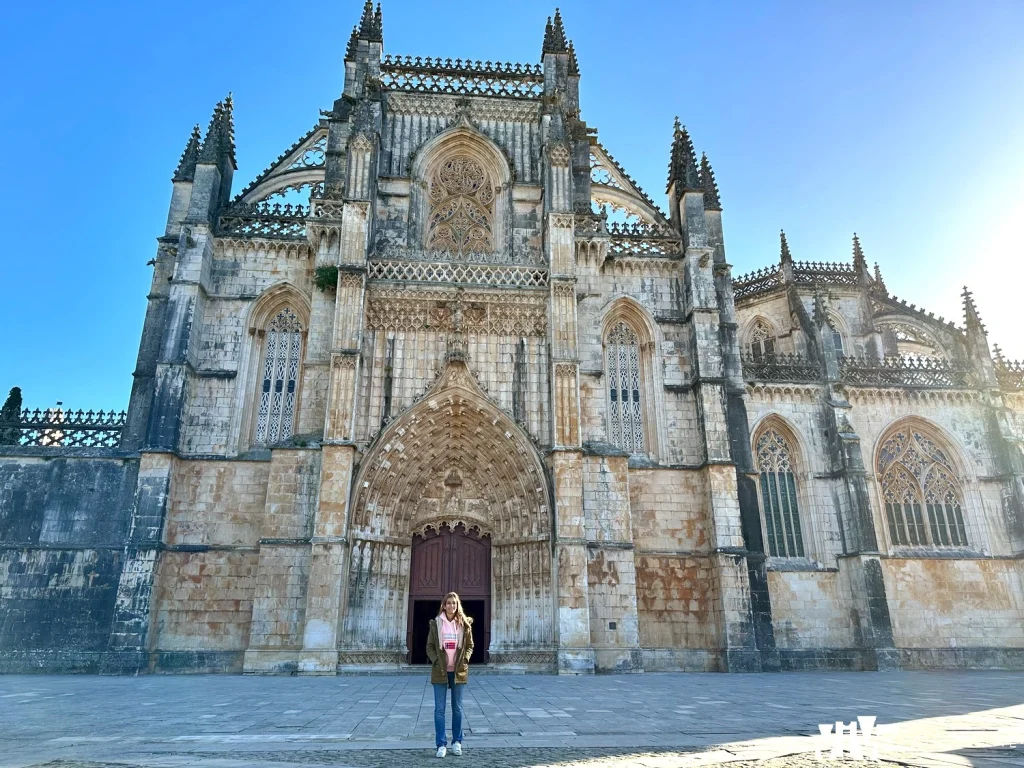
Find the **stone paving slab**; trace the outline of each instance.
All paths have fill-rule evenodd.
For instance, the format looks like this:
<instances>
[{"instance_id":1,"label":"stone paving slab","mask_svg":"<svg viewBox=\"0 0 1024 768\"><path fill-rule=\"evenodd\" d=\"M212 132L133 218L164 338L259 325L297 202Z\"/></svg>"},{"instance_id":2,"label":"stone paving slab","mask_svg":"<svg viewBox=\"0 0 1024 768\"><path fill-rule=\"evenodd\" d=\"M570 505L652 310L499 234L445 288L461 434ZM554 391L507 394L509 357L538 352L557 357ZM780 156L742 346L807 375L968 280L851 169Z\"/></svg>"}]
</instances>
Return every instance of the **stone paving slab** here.
<instances>
[{"instance_id":1,"label":"stone paving slab","mask_svg":"<svg viewBox=\"0 0 1024 768\"><path fill-rule=\"evenodd\" d=\"M696 766L805 755L818 747L818 723L876 715L883 758L926 768L1024 766L1024 672L849 673L809 672L759 675L669 674L575 677L490 675L473 677L465 695L467 755L453 759L480 766ZM398 675L337 678L198 676L96 677L0 676L0 768L65 767L107 763L150 768L284 768L288 766L353 766L438 764L432 756L432 692L425 678Z\"/></svg>"}]
</instances>

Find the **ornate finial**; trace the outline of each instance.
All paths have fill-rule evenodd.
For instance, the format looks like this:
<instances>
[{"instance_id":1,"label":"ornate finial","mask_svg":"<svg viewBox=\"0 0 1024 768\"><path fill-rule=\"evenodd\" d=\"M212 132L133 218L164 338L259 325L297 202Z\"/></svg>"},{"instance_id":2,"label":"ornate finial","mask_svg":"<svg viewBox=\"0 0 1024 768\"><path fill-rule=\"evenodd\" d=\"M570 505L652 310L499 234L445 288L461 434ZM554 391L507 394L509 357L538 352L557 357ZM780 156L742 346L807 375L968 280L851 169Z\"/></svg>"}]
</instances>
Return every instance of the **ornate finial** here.
<instances>
[{"instance_id":1,"label":"ornate finial","mask_svg":"<svg viewBox=\"0 0 1024 768\"><path fill-rule=\"evenodd\" d=\"M237 168L235 161L235 153L233 119L233 95L229 93L227 97L216 105L205 137L199 157L199 162L210 164L219 164L224 161L229 161L233 168Z\"/></svg>"},{"instance_id":2,"label":"ornate finial","mask_svg":"<svg viewBox=\"0 0 1024 768\"><path fill-rule=\"evenodd\" d=\"M1004 363L1004 357L1001 349L998 344L994 344L993 349L995 360L1000 363Z\"/></svg>"},{"instance_id":3,"label":"ornate finial","mask_svg":"<svg viewBox=\"0 0 1024 768\"><path fill-rule=\"evenodd\" d=\"M876 285L883 290L887 292L878 263L876 262L874 265L874 280Z\"/></svg>"},{"instance_id":4,"label":"ornate finial","mask_svg":"<svg viewBox=\"0 0 1024 768\"><path fill-rule=\"evenodd\" d=\"M201 131L200 126L196 124L189 139L171 181L178 182L194 181L195 171L197 163L199 158L201 146Z\"/></svg>"},{"instance_id":5,"label":"ornate finial","mask_svg":"<svg viewBox=\"0 0 1024 768\"><path fill-rule=\"evenodd\" d=\"M566 53L568 50L568 43L559 9L556 8L554 20L548 17L545 33L542 54L553 53Z\"/></svg>"},{"instance_id":6,"label":"ornate finial","mask_svg":"<svg viewBox=\"0 0 1024 768\"><path fill-rule=\"evenodd\" d=\"M673 141L666 192L675 184L677 198L681 196L684 191L702 191L701 182L699 176L694 148L685 126L681 126L677 117L675 123Z\"/></svg>"},{"instance_id":7,"label":"ornate finial","mask_svg":"<svg viewBox=\"0 0 1024 768\"><path fill-rule=\"evenodd\" d=\"M721 211L721 206L719 192L713 171L707 157L706 153L702 153L699 172L700 180L704 195L704 205L706 210L714 210Z\"/></svg>"},{"instance_id":8,"label":"ornate finial","mask_svg":"<svg viewBox=\"0 0 1024 768\"><path fill-rule=\"evenodd\" d=\"M987 331L979 316L972 294L965 285L962 296L964 307L965 325L968 333L979 331L983 334L987 336Z\"/></svg>"},{"instance_id":9,"label":"ornate finial","mask_svg":"<svg viewBox=\"0 0 1024 768\"><path fill-rule=\"evenodd\" d=\"M354 26L346 48L345 57L346 62L355 60L357 54L358 40L359 34L358 27Z\"/></svg>"},{"instance_id":10,"label":"ornate finial","mask_svg":"<svg viewBox=\"0 0 1024 768\"><path fill-rule=\"evenodd\" d=\"M577 76L580 74L579 65L573 42L569 40L568 47L569 59L568 74Z\"/></svg>"},{"instance_id":11,"label":"ornate finial","mask_svg":"<svg viewBox=\"0 0 1024 768\"><path fill-rule=\"evenodd\" d=\"M369 42L383 42L382 29L382 12L379 3L375 12L372 0L366 0L358 27L358 37Z\"/></svg>"},{"instance_id":12,"label":"ornate finial","mask_svg":"<svg viewBox=\"0 0 1024 768\"><path fill-rule=\"evenodd\" d=\"M782 264L792 264L793 259L789 248L786 236L784 231L780 230L781 257L780 259Z\"/></svg>"},{"instance_id":13,"label":"ornate finial","mask_svg":"<svg viewBox=\"0 0 1024 768\"><path fill-rule=\"evenodd\" d=\"M853 259L854 265L859 271L863 271L867 269L866 262L857 233L853 233Z\"/></svg>"}]
</instances>

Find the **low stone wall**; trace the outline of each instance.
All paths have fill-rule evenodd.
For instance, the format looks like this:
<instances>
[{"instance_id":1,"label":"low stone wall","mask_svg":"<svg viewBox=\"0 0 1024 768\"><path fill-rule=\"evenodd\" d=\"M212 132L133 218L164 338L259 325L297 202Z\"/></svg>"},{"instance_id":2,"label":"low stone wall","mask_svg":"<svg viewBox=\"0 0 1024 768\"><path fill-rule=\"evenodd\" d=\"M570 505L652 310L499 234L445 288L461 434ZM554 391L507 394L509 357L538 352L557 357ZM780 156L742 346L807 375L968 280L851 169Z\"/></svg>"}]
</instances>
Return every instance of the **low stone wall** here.
<instances>
[{"instance_id":1,"label":"low stone wall","mask_svg":"<svg viewBox=\"0 0 1024 768\"><path fill-rule=\"evenodd\" d=\"M139 466L138 459L111 449L60 449L4 447L8 454L0 457L0 673L47 672L99 672L108 643Z\"/></svg>"}]
</instances>

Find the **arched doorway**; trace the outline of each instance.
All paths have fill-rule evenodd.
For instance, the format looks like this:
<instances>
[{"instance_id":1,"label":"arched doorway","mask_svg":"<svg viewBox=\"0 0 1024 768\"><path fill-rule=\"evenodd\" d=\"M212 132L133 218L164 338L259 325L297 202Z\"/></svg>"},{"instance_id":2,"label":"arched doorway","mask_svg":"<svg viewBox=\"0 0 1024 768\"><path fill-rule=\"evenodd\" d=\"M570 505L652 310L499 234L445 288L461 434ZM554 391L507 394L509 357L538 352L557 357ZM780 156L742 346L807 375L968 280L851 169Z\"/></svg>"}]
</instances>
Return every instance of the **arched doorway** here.
<instances>
[{"instance_id":1,"label":"arched doorway","mask_svg":"<svg viewBox=\"0 0 1024 768\"><path fill-rule=\"evenodd\" d=\"M459 593L465 612L474 619L473 634L475 649L473 663L486 663L490 643L491 607L491 557L490 536L481 536L478 527L467 529L461 522L453 528L446 523L437 528L428 525L423 533L414 533L411 556L407 640L410 664L428 664L425 648L430 622L437 614L441 599L449 592Z\"/></svg>"},{"instance_id":2,"label":"arched doorway","mask_svg":"<svg viewBox=\"0 0 1024 768\"><path fill-rule=\"evenodd\" d=\"M354 482L348 538L350 556L339 645L339 665L354 667L391 663L400 664L419 658L418 610L429 618L435 615L447 586L479 604L470 607L482 633L474 658L479 661L489 654L492 664L515 663L526 656L554 655L555 611L549 484L539 452L520 426L488 400L463 362L450 361L432 388L414 405L391 422L375 440L360 463ZM478 564L476 574L445 572L440 560L446 546L458 549L461 558ZM424 568L419 584L412 579L415 535L417 573ZM439 559L433 566L420 565L420 557Z\"/></svg>"}]
</instances>

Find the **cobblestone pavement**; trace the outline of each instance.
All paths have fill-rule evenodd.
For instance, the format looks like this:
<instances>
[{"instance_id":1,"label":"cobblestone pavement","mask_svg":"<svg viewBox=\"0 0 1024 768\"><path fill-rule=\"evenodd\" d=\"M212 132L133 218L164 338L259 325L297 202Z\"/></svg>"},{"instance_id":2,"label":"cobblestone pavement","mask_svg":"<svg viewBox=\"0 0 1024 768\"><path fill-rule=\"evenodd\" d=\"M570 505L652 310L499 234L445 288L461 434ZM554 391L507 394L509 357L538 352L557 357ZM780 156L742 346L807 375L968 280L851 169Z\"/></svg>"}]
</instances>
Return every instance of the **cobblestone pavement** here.
<instances>
[{"instance_id":1,"label":"cobblestone pavement","mask_svg":"<svg viewBox=\"0 0 1024 768\"><path fill-rule=\"evenodd\" d=\"M879 755L898 763L936 768L1024 766L1024 672L817 673L752 674L665 674L578 677L475 675L466 692L466 755L445 759L476 767L534 768L552 766L661 768L729 763L731 768L754 765L794 768L823 765L814 758L819 723L875 715L879 724ZM404 675L333 678L209 676L91 677L0 676L0 768L107 768L111 765L153 768L285 768L289 766L403 767L441 764L432 754L432 692L424 678Z\"/></svg>"}]
</instances>

